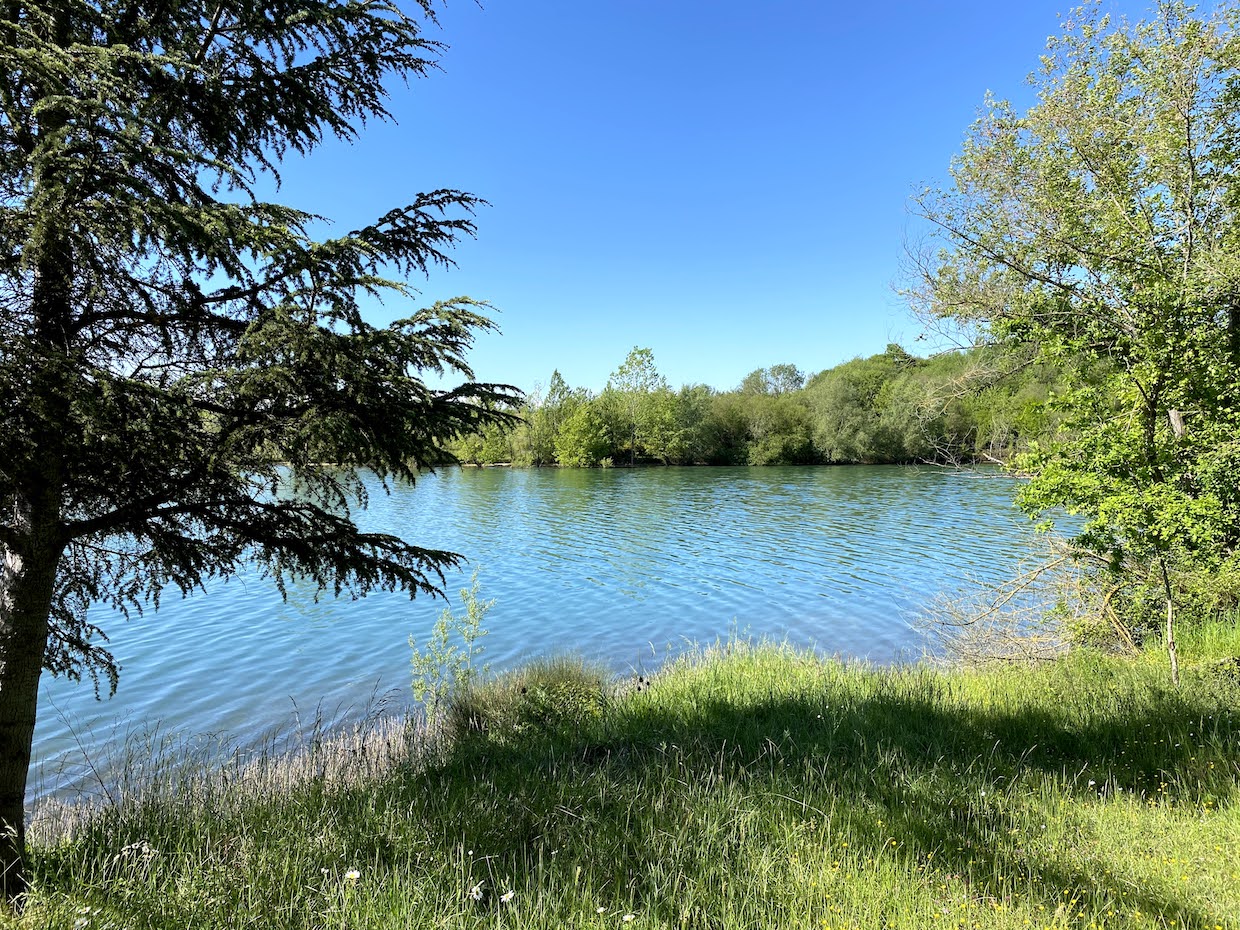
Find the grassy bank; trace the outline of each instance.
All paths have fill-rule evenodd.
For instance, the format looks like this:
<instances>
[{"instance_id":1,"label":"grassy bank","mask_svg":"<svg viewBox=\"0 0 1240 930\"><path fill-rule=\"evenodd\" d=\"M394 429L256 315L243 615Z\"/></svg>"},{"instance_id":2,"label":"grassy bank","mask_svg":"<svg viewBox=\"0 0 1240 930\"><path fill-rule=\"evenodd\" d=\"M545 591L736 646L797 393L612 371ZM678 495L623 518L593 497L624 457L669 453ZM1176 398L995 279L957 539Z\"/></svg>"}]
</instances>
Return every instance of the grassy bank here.
<instances>
[{"instance_id":1,"label":"grassy bank","mask_svg":"<svg viewBox=\"0 0 1240 930\"><path fill-rule=\"evenodd\" d=\"M1132 663L1079 653L1043 667L969 670L853 668L780 647L731 645L672 664L651 682L631 680L599 693L588 677L552 671L497 685L455 717L457 727L485 726L449 746L431 747L390 724L294 761L278 760L211 778L183 776L178 785L94 814L61 840L42 839L34 862L35 892L19 927L283 927L306 928L519 927L861 928L904 927L1240 928L1240 667L1240 636L1231 629L1181 643L1186 683L1173 690L1156 655Z\"/></svg>"}]
</instances>

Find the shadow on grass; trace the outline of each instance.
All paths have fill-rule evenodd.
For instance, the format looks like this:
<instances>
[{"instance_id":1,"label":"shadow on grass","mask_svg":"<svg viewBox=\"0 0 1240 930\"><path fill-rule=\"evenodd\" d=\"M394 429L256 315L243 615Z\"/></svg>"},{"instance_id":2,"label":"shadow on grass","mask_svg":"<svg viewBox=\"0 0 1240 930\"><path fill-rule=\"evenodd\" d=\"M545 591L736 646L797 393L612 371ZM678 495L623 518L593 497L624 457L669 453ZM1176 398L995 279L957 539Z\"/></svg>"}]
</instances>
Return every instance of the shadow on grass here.
<instances>
[{"instance_id":1,"label":"shadow on grass","mask_svg":"<svg viewBox=\"0 0 1240 930\"><path fill-rule=\"evenodd\" d=\"M407 887L423 873L457 904L475 882L532 889L581 888L574 912L549 914L557 923L594 912L594 903L640 910L658 924L703 927L760 926L753 913L779 915L801 907L809 894L737 917L727 896L778 897L801 875L790 860L812 849L856 882L878 874L920 884L946 902L963 893L974 908L1013 903L1100 913L1118 902L1186 928L1213 928L1218 920L1168 885L1134 885L1108 860L1092 819L1145 809L1205 811L1235 801L1240 707L1233 685L1176 690L1099 671L1027 677L1025 697L983 690L961 697L959 680L922 670L865 673L826 664L806 686L789 687L776 665L770 685L740 685L703 674L665 681L616 701L595 721L507 738L502 733L463 740L438 763L343 787L316 782L220 816L194 807L98 821L84 852L44 858L43 885L79 895L82 860L140 842L178 851L185 863L156 858L150 882L128 884L150 899L124 909L161 915L150 926L191 925L195 903L180 909L163 891L191 871L241 919L277 919L284 926L320 926L322 893L310 885L325 864L355 864ZM92 886L115 900L117 886L104 868ZM882 907L884 891L870 889L865 906ZM279 862L246 871L249 862Z\"/></svg>"},{"instance_id":2,"label":"shadow on grass","mask_svg":"<svg viewBox=\"0 0 1240 930\"><path fill-rule=\"evenodd\" d=\"M930 869L946 880L963 880L978 905L1034 894L1049 909L1104 910L1117 902L1187 927L1214 927L1218 916L1202 913L1169 889L1135 887L1110 873L1110 864L1087 833L1064 828L1048 848L1038 824L1062 797L1088 805L1127 795L1131 805L1200 807L1231 802L1238 778L1233 751L1240 729L1234 702L1158 689L1137 696L1103 699L1104 712L1081 715L1071 700L1012 710L954 705L931 676L915 676L907 688L897 679L862 699L844 685L755 701L699 700L691 708L638 699L592 733L557 733L510 747L483 739L464 743L444 765L404 780L392 802L424 809L425 821L443 824L442 845L475 848L521 872L543 869L552 850L586 871L585 880L657 909L667 900L670 872L693 869L693 849L715 860L712 867L725 876L752 866L745 837L758 843L809 822L827 842L840 837L856 861L894 856L910 873ZM714 799L734 812L710 810ZM378 859L393 851L370 847Z\"/></svg>"}]
</instances>

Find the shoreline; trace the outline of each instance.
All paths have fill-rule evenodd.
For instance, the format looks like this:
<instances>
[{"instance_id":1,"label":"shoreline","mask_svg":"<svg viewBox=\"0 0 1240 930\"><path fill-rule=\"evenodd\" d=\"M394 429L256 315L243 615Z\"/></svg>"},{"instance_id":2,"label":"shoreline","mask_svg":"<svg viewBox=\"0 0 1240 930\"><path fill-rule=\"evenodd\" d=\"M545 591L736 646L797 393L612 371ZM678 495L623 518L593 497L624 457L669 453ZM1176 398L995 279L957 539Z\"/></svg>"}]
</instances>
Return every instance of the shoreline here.
<instances>
[{"instance_id":1,"label":"shoreline","mask_svg":"<svg viewBox=\"0 0 1240 930\"><path fill-rule=\"evenodd\" d=\"M378 928L570 925L583 928L710 926L925 927L948 915L965 914L964 926L1017 930L1069 903L1050 926L1126 930L1197 914L1191 925L1235 929L1240 906L1240 771L1232 765L1240 728L1240 680L1210 677L1213 653L1240 654L1240 628L1182 638L1186 685L1171 690L1155 651L1124 661L1081 650L1042 666L992 668L873 667L830 660L785 646L733 640L677 659L656 675L600 687L595 672L573 661L546 661L483 686L433 735L393 717L363 734L323 741L294 758L265 758L216 778L168 776L164 786L78 821L70 838L35 843L30 926L52 926L88 907L98 918L153 927L260 925L308 928L331 924ZM1149 889L1135 900L1125 889Z\"/></svg>"}]
</instances>

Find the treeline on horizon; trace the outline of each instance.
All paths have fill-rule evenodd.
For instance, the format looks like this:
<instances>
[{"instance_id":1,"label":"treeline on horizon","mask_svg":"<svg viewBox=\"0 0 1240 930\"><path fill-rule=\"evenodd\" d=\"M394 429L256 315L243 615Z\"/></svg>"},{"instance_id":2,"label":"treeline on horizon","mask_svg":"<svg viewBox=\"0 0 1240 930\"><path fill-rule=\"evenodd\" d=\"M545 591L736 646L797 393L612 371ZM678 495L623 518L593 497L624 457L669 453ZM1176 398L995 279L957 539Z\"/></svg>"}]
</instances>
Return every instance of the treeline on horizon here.
<instances>
[{"instance_id":1,"label":"treeline on horizon","mask_svg":"<svg viewBox=\"0 0 1240 930\"><path fill-rule=\"evenodd\" d=\"M492 424L451 444L448 449L462 464L587 467L650 464L685 465L888 464L1002 461L1054 428L1055 413L1049 404L1063 373L1044 364L1027 364L987 347L920 358L891 343L884 352L865 358L859 357L808 377L791 363L753 370L734 390L721 391L699 383L673 389L657 369L650 348L634 348L599 393L567 384L557 369L545 386L528 393L509 424Z\"/></svg>"}]
</instances>

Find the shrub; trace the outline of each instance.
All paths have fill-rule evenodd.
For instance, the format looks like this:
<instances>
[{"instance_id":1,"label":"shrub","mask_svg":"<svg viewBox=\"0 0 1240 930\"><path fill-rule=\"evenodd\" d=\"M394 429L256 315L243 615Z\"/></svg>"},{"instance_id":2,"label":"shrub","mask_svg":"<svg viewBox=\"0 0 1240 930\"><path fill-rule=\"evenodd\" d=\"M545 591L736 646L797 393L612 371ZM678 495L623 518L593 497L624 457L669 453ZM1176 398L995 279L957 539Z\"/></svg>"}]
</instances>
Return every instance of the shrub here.
<instances>
[{"instance_id":1,"label":"shrub","mask_svg":"<svg viewBox=\"0 0 1240 930\"><path fill-rule=\"evenodd\" d=\"M444 607L424 647L419 646L413 637L408 638L411 649L412 687L415 699L425 705L428 719L434 720L452 696L467 694L477 679L486 675L488 666L477 661L484 649L477 641L488 634L483 620L495 602L480 599L480 582L476 569L469 588L459 590L464 613L454 613L451 607Z\"/></svg>"}]
</instances>

